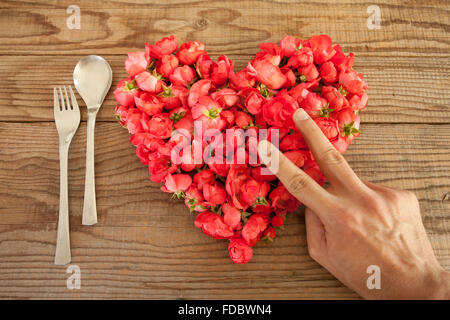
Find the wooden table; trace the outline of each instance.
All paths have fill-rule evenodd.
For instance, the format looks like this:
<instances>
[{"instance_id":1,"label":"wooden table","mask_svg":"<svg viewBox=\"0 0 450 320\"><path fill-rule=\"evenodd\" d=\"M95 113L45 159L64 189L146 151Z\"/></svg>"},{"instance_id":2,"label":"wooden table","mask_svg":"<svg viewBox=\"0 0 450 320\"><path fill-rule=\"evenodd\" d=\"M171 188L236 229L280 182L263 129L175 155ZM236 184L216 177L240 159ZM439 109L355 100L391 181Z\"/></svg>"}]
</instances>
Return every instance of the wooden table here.
<instances>
[{"instance_id":1,"label":"wooden table","mask_svg":"<svg viewBox=\"0 0 450 320\"><path fill-rule=\"evenodd\" d=\"M362 135L351 146L345 156L359 175L369 181L414 191L420 200L423 220L441 265L450 270L450 94L449 25L448 2L435 0L423 1L378 0L373 3L381 8L381 25L379 29L369 29L367 8L373 2L355 0L333 1L214 1L179 0L171 4L168 0L143 1L38 1L2 1L0 5L0 115L0 298L197 298L242 299L354 298L358 297L307 255L304 219L301 214L291 214L284 229L273 244L257 244L253 260L248 265L233 265L228 256L225 241L218 241L205 236L193 224L194 218L181 202L172 200L148 179L147 170L136 157L127 132L115 122L113 112L115 104L111 90L99 114L96 130L96 181L99 224L92 226L81 226L85 168L86 111L81 98L82 122L70 148L69 175L72 264L81 268L81 290L68 290L66 267L54 265L59 189L59 168L57 135L53 118L53 86L72 84L72 69L81 57L90 54L102 54L110 63L114 73L113 86L126 75L123 64L127 52L142 50L144 42L152 42L173 33L182 41L199 40L205 43L213 58L223 53L228 55L240 70L257 51L260 42L279 41L286 33L304 38L326 32L347 52L352 51L356 56L355 69L363 73L370 87L370 103L362 116ZM66 8L75 3L81 8L81 29L68 29Z\"/></svg>"}]
</instances>

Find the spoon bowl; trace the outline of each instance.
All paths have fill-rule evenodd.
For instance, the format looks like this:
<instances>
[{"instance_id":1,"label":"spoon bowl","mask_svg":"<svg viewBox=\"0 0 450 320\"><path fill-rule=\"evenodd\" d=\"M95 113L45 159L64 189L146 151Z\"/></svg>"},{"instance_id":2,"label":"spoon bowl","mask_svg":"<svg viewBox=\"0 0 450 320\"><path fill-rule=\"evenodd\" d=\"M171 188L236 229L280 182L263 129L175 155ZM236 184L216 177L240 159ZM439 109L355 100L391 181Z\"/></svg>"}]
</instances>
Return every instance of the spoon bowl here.
<instances>
[{"instance_id":1,"label":"spoon bowl","mask_svg":"<svg viewBox=\"0 0 450 320\"><path fill-rule=\"evenodd\" d=\"M75 68L73 74L74 83L77 90L89 109L94 108L99 108L103 102L104 99L111 86L112 80L112 71L110 66L106 60L99 56L95 55L90 55L80 59Z\"/></svg>"}]
</instances>

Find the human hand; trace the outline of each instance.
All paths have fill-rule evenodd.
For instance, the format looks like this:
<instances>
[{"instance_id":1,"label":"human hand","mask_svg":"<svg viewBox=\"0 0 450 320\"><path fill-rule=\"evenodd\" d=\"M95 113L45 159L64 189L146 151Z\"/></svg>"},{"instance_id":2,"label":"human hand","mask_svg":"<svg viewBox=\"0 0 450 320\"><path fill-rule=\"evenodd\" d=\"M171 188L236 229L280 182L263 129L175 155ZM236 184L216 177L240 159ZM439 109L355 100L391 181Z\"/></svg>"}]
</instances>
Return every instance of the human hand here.
<instances>
[{"instance_id":1,"label":"human hand","mask_svg":"<svg viewBox=\"0 0 450 320\"><path fill-rule=\"evenodd\" d=\"M368 182L360 180L342 156L332 145L313 121L303 109L298 109L294 115L294 121L311 150L316 161L329 182L330 186L325 190L310 177L286 158L277 148L266 141L261 141L258 147L258 151L263 163L269 168L278 160L278 169L274 172L291 194L306 206L305 216L308 250L311 257L324 267L344 284L365 298L386 299L450 299L450 274L441 267L435 256L422 222L418 200L412 192L384 187ZM371 265L379 266L381 273L381 288L370 290L367 285L367 268Z\"/></svg>"}]
</instances>

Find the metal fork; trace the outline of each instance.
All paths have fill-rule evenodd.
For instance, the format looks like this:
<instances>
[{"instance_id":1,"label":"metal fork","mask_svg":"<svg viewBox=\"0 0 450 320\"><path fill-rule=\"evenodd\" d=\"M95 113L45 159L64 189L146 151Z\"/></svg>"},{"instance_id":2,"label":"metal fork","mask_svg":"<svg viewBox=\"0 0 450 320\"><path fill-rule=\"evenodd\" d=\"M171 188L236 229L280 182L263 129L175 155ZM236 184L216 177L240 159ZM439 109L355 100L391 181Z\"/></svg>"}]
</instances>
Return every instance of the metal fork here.
<instances>
[{"instance_id":1,"label":"metal fork","mask_svg":"<svg viewBox=\"0 0 450 320\"><path fill-rule=\"evenodd\" d=\"M68 264L71 260L70 240L69 231L69 219L68 196L68 150L73 137L75 134L80 122L80 113L76 98L70 85L69 88L71 103L65 85L64 87L64 96L62 88L54 88L54 114L56 126L59 137L60 176L60 195L59 214L55 260L55 264L60 265Z\"/></svg>"}]
</instances>

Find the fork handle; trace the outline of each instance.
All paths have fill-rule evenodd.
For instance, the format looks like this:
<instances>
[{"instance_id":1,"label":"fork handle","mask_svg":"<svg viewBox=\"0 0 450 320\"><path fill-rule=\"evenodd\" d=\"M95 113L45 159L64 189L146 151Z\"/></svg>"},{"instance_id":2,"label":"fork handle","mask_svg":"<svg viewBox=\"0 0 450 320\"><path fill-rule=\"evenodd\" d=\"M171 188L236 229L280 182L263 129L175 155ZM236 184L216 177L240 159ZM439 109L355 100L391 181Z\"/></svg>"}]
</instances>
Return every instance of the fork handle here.
<instances>
[{"instance_id":1,"label":"fork handle","mask_svg":"<svg viewBox=\"0 0 450 320\"><path fill-rule=\"evenodd\" d=\"M68 170L68 157L69 143L60 140L59 148L60 166L60 193L59 216L58 223L57 240L55 258L55 265L64 265L70 263L71 259L70 239L69 230L69 220L68 197L68 176L67 178Z\"/></svg>"},{"instance_id":2,"label":"fork handle","mask_svg":"<svg viewBox=\"0 0 450 320\"><path fill-rule=\"evenodd\" d=\"M84 197L84 202L82 220L82 225L92 225L97 223L96 195L95 190L95 180L94 157L94 142L95 124L97 111L93 112L88 110L87 131L87 138L86 161L85 190Z\"/></svg>"}]
</instances>

